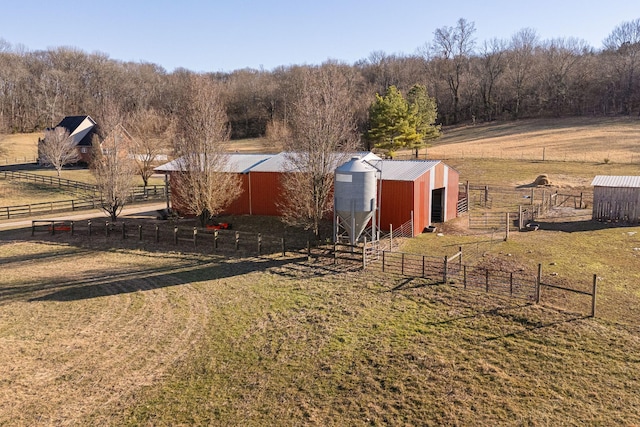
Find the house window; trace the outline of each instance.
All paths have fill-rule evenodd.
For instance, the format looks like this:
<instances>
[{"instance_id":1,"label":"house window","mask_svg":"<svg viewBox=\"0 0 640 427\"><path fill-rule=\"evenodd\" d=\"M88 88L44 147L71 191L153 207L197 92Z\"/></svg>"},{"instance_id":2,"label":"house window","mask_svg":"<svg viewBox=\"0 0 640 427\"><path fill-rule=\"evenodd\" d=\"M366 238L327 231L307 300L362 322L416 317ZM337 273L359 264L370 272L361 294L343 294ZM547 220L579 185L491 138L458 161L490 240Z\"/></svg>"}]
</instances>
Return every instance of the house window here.
<instances>
[{"instance_id":1,"label":"house window","mask_svg":"<svg viewBox=\"0 0 640 427\"><path fill-rule=\"evenodd\" d=\"M81 147L81 153L86 154L87 152L87 148L85 147Z\"/></svg>"}]
</instances>

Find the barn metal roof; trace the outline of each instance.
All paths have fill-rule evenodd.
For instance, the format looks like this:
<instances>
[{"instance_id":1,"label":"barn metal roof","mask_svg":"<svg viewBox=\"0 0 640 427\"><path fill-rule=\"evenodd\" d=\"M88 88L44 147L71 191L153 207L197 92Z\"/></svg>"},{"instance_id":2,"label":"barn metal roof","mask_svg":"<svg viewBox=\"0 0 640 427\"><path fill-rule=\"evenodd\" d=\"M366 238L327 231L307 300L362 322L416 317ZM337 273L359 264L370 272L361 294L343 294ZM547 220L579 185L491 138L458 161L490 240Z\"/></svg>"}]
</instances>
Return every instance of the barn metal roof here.
<instances>
[{"instance_id":1,"label":"barn metal roof","mask_svg":"<svg viewBox=\"0 0 640 427\"><path fill-rule=\"evenodd\" d=\"M413 181L432 169L441 161L438 160L383 160L373 165L382 170L382 180L399 181Z\"/></svg>"},{"instance_id":2,"label":"barn metal roof","mask_svg":"<svg viewBox=\"0 0 640 427\"><path fill-rule=\"evenodd\" d=\"M252 172L292 172L292 166L288 158L292 153L282 152L278 154L251 169ZM347 160L355 156L357 156L364 160L373 161L377 161L381 158L370 152L355 152L353 153L349 153L344 156L340 156L336 155L336 163L343 157ZM335 167L339 166L337 163Z\"/></svg>"},{"instance_id":3,"label":"barn metal roof","mask_svg":"<svg viewBox=\"0 0 640 427\"><path fill-rule=\"evenodd\" d=\"M636 188L640 188L640 176L611 176L597 175L593 180L591 184L592 186L605 187L619 187Z\"/></svg>"},{"instance_id":4,"label":"barn metal roof","mask_svg":"<svg viewBox=\"0 0 640 427\"><path fill-rule=\"evenodd\" d=\"M228 157L228 171L236 173L248 173L254 167L266 161L275 155L272 154L230 154ZM154 169L155 171L162 172L181 171L180 163L180 159L175 159L175 160L160 166Z\"/></svg>"}]
</instances>

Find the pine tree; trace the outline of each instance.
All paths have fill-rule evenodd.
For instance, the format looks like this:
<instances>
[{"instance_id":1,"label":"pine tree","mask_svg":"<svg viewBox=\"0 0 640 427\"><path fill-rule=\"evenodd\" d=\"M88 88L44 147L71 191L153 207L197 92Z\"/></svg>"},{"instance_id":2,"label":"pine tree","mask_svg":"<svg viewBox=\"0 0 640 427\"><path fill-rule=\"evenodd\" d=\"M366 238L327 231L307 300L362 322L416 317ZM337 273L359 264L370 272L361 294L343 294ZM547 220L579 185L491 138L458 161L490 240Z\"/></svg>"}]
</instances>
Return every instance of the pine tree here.
<instances>
[{"instance_id":1,"label":"pine tree","mask_svg":"<svg viewBox=\"0 0 640 427\"><path fill-rule=\"evenodd\" d=\"M378 148L386 149L390 151L406 148L417 150L425 145L425 141L436 138L439 134L439 127L433 125L436 117L436 107L435 100L428 97L425 86L415 85L409 93L409 100L405 99L395 86L390 86L383 97L376 93L376 98L370 107L370 127L367 136L374 144Z\"/></svg>"}]
</instances>

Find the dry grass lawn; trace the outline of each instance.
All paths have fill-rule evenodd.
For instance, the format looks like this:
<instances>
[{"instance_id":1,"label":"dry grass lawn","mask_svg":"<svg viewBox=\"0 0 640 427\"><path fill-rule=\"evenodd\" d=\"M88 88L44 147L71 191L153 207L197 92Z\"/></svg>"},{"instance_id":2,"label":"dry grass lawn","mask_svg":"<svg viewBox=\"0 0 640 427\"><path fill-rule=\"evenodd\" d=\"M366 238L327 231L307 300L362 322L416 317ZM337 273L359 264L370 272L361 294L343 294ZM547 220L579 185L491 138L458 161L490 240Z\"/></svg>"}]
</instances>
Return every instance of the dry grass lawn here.
<instances>
[{"instance_id":1,"label":"dry grass lawn","mask_svg":"<svg viewBox=\"0 0 640 427\"><path fill-rule=\"evenodd\" d=\"M589 319L580 314L422 283L375 272L345 272L325 264L306 263L306 257L229 259L183 253L156 254L132 249L99 249L67 245L63 240L43 241L28 239L25 230L3 235L15 239L0 245L3 280L0 289L0 397L0 425L398 425L491 425L636 424L640 421L637 370L640 364L637 323L619 323L603 318Z\"/></svg>"},{"instance_id":2,"label":"dry grass lawn","mask_svg":"<svg viewBox=\"0 0 640 427\"><path fill-rule=\"evenodd\" d=\"M36 131L35 133L23 134L0 135L0 165L30 162L34 162L37 157L37 146L38 138L42 137L42 133Z\"/></svg>"}]
</instances>

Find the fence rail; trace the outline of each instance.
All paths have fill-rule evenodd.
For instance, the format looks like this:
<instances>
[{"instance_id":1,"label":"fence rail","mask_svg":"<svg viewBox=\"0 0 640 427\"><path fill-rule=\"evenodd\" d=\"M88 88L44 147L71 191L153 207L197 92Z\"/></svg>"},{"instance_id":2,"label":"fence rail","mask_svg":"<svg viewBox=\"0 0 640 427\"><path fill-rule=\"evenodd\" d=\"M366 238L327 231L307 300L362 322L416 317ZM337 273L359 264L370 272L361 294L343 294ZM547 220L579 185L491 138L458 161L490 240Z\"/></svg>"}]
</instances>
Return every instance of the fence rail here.
<instances>
[{"instance_id":1,"label":"fence rail","mask_svg":"<svg viewBox=\"0 0 640 427\"><path fill-rule=\"evenodd\" d=\"M0 207L0 220L20 218L53 213L69 212L99 208L103 205L101 197L88 197L88 198L46 202L13 206ZM151 186L147 187L136 187L130 194L127 202L131 204L139 203L154 200L164 200L166 195L164 186Z\"/></svg>"},{"instance_id":2,"label":"fence rail","mask_svg":"<svg viewBox=\"0 0 640 427\"><path fill-rule=\"evenodd\" d=\"M42 175L18 171L0 171L2 177L7 180L18 180L30 182L41 183L47 185L59 187L71 188L77 191L79 190L93 192L97 191L95 185L88 184L83 182L65 179L64 178Z\"/></svg>"}]
</instances>

